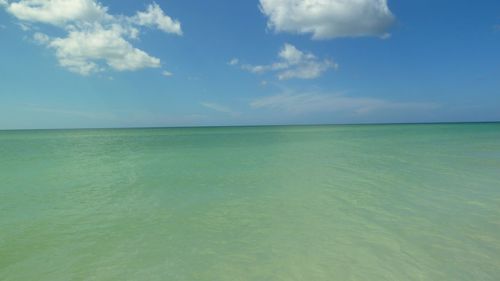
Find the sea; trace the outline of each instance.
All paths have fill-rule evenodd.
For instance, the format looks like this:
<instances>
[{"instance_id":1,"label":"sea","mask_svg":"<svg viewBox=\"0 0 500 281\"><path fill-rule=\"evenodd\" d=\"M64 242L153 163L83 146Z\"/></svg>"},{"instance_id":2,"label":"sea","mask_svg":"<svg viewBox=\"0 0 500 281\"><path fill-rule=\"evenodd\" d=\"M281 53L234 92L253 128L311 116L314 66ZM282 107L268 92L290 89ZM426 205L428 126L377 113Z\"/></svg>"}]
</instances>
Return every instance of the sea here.
<instances>
[{"instance_id":1,"label":"sea","mask_svg":"<svg viewBox=\"0 0 500 281\"><path fill-rule=\"evenodd\" d=\"M343 125L118 129L38 130L0 131L0 280L64 281L69 280L210 280L231 281L302 280L306 281L339 280L500 280L500 123L476 123L471 124Z\"/></svg>"}]
</instances>

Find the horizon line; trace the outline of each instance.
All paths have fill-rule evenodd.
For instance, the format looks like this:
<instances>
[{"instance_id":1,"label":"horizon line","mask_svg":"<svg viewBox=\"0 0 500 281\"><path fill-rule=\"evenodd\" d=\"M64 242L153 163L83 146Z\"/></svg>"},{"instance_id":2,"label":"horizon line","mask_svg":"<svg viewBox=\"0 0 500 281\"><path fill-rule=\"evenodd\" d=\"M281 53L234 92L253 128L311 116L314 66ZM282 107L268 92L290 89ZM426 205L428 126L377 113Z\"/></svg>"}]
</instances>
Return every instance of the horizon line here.
<instances>
[{"instance_id":1,"label":"horizon line","mask_svg":"<svg viewBox=\"0 0 500 281\"><path fill-rule=\"evenodd\" d=\"M500 123L500 120L496 121L448 121L426 122L375 122L353 123L312 123L300 124L296 123L284 124L276 124L234 125L213 125L173 126L147 126L141 127L137 126L123 127L92 127L70 128L29 128L7 129L0 129L0 131L34 131L41 130L39 131L60 130L114 130L137 129L178 129L201 128L222 128L245 127L282 127L305 126L360 126L393 125L424 125L467 124L491 124Z\"/></svg>"}]
</instances>

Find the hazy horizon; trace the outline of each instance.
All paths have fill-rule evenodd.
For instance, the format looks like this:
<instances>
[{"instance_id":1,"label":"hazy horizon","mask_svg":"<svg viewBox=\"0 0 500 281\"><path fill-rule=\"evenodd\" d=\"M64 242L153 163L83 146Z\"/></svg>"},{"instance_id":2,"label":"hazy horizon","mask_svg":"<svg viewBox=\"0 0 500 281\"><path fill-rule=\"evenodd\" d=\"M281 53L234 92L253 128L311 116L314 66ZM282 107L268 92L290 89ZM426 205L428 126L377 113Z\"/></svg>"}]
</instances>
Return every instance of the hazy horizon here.
<instances>
[{"instance_id":1,"label":"hazy horizon","mask_svg":"<svg viewBox=\"0 0 500 281\"><path fill-rule=\"evenodd\" d=\"M112 130L117 129L180 129L185 128L189 129L194 128L208 128L243 127L282 127L305 126L356 126L399 125L444 125L448 124L450 125L457 124L455 125L468 124L491 124L500 123L500 121L452 121L448 122L444 121L445 122L429 122L391 123L325 123L281 124L245 124L223 125L211 125L173 126L129 127L76 127L72 128L68 127L52 128L24 128L4 129L0 129L0 131L20 131L27 130L25 131L36 130L102 130L108 129Z\"/></svg>"}]
</instances>

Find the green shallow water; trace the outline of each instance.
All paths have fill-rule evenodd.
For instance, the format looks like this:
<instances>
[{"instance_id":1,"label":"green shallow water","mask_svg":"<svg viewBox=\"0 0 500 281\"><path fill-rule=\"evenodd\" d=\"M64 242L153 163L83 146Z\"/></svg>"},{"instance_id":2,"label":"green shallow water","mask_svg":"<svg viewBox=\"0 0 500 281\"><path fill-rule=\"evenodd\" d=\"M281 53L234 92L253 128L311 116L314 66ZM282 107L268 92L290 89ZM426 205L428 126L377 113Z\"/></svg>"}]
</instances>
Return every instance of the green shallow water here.
<instances>
[{"instance_id":1,"label":"green shallow water","mask_svg":"<svg viewBox=\"0 0 500 281\"><path fill-rule=\"evenodd\" d=\"M388 280L500 280L500 124L456 124L452 125L402 125L144 129L26 131L0 131L0 280Z\"/></svg>"}]
</instances>

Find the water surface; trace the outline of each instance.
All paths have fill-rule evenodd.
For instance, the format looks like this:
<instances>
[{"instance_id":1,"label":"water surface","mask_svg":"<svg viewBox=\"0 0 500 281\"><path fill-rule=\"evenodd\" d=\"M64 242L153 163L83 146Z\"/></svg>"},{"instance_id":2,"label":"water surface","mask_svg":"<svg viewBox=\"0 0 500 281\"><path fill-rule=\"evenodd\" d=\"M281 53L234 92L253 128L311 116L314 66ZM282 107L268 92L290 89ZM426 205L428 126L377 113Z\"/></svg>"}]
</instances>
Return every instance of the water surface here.
<instances>
[{"instance_id":1,"label":"water surface","mask_svg":"<svg viewBox=\"0 0 500 281\"><path fill-rule=\"evenodd\" d=\"M0 280L266 280L498 280L500 273L500 124L445 124L437 125L303 126L153 129L19 131L0 131Z\"/></svg>"}]
</instances>

